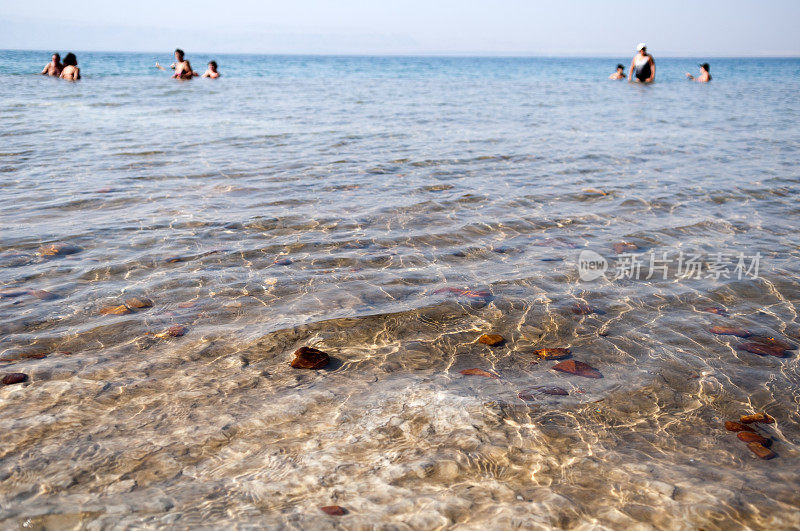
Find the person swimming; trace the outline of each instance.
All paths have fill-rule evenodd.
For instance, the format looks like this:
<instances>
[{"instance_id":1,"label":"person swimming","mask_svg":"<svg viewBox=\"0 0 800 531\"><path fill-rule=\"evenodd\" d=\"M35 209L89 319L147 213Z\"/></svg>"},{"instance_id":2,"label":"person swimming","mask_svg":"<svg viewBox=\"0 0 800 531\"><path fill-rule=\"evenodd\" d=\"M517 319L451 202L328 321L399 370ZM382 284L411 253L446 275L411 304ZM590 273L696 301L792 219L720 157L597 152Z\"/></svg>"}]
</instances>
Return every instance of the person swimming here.
<instances>
[{"instance_id":1,"label":"person swimming","mask_svg":"<svg viewBox=\"0 0 800 531\"><path fill-rule=\"evenodd\" d=\"M220 75L217 69L217 62L212 60L208 63L208 67L206 71L202 76L204 78L210 78L215 79L219 77Z\"/></svg>"},{"instance_id":2,"label":"person swimming","mask_svg":"<svg viewBox=\"0 0 800 531\"><path fill-rule=\"evenodd\" d=\"M46 65L41 72L41 75L45 75L49 76L58 77L60 76L64 66L61 62L60 54L56 53L52 53L51 62Z\"/></svg>"},{"instance_id":3,"label":"person swimming","mask_svg":"<svg viewBox=\"0 0 800 531\"><path fill-rule=\"evenodd\" d=\"M647 53L647 48L645 43L639 43L637 47L637 53L632 60L627 80L631 81L634 76L637 82L650 83L654 81L655 75L655 63L653 57Z\"/></svg>"},{"instance_id":4,"label":"person swimming","mask_svg":"<svg viewBox=\"0 0 800 531\"><path fill-rule=\"evenodd\" d=\"M688 79L703 83L707 83L711 81L712 78L710 74L710 66L708 62L699 65L701 70L700 75L696 77L692 76L690 73L686 72L686 75Z\"/></svg>"},{"instance_id":5,"label":"person swimming","mask_svg":"<svg viewBox=\"0 0 800 531\"><path fill-rule=\"evenodd\" d=\"M76 56L72 53L68 53L65 57L63 63L63 69L59 78L72 81L80 80L81 78L77 60Z\"/></svg>"},{"instance_id":6,"label":"person swimming","mask_svg":"<svg viewBox=\"0 0 800 531\"><path fill-rule=\"evenodd\" d=\"M615 80L625 79L624 67L624 65L620 64L618 64L616 68L616 72L612 73L609 77L608 79Z\"/></svg>"}]
</instances>

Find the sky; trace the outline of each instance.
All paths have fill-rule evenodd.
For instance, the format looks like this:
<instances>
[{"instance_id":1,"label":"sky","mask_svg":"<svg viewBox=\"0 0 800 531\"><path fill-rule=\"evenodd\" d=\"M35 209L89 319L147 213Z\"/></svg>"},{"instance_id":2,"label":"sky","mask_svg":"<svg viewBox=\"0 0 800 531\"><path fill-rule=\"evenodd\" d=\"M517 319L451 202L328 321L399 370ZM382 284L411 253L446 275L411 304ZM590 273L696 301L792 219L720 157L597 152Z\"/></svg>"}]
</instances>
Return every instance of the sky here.
<instances>
[{"instance_id":1,"label":"sky","mask_svg":"<svg viewBox=\"0 0 800 531\"><path fill-rule=\"evenodd\" d=\"M644 40L654 56L800 56L800 0L637 0L279 0L135 0L81 0L74 2L47 0L0 0L0 49L161 52L179 47L197 53L375 54L615 56L632 54L637 43Z\"/></svg>"}]
</instances>

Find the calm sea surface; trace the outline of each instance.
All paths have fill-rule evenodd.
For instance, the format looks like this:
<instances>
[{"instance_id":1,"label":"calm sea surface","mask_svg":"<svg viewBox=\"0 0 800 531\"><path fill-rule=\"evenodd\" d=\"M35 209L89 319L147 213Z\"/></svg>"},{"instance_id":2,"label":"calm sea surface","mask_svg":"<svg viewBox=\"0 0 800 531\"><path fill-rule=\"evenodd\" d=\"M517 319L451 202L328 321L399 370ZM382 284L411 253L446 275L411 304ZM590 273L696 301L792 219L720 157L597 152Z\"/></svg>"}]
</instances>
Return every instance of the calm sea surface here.
<instances>
[{"instance_id":1,"label":"calm sea surface","mask_svg":"<svg viewBox=\"0 0 800 531\"><path fill-rule=\"evenodd\" d=\"M256 526L304 528L421 529L551 528L784 529L800 527L800 371L798 367L800 280L800 59L710 59L713 83L701 85L684 80L704 59L660 59L656 49L657 84L644 86L606 80L620 59L239 56L187 54L196 71L215 58L224 77L180 82L151 67L156 59L169 65L170 55L77 53L84 80L74 84L37 75L50 53L0 51L0 374L25 373L27 382L0 386L0 525L10 528ZM761 460L723 423L764 410L777 421L754 428L770 440L774 459ZM602 379L556 371L534 351L559 346L600 372ZM311 345L332 355L331 365L320 371L291 368L294 350ZM595 281L582 280L577 262L584 251L609 270ZM100 313L133 297L152 299L153 306L121 315ZM492 348L476 341L484 333L502 334L506 344ZM346 516L327 516L319 506L345 506ZM460 374L478 368L489 376Z\"/></svg>"}]
</instances>

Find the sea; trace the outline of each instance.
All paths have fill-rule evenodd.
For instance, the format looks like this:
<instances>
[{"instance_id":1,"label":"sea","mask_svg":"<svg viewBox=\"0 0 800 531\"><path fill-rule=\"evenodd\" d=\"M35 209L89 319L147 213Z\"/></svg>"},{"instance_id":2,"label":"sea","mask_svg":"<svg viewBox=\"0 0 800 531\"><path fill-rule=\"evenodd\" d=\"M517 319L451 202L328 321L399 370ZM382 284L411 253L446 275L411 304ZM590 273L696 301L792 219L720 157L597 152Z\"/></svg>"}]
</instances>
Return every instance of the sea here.
<instances>
[{"instance_id":1,"label":"sea","mask_svg":"<svg viewBox=\"0 0 800 531\"><path fill-rule=\"evenodd\" d=\"M160 54L76 52L83 79L73 83L38 75L53 51L0 51L0 377L0 523L3 528L52 529L167 528L412 529L795 529L800 527L800 237L800 58L664 58L655 49L656 83L645 85L607 79L626 58L208 55L186 51L195 71L216 59L221 78L178 81L153 66L172 62L171 49ZM328 365L317 370L290 366L301 346L328 353ZM709 61L712 83L686 80ZM501 335L504 342L492 347L478 340L485 334ZM740 417L759 413L764 421L739 425Z\"/></svg>"}]
</instances>

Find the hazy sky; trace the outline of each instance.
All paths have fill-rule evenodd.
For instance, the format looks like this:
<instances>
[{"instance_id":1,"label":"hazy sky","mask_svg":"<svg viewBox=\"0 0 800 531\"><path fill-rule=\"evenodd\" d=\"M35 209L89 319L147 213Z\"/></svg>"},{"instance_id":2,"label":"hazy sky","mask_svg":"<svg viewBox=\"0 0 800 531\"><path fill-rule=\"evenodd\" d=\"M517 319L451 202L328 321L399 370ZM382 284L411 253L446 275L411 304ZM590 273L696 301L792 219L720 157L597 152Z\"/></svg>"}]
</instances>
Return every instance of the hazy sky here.
<instances>
[{"instance_id":1,"label":"hazy sky","mask_svg":"<svg viewBox=\"0 0 800 531\"><path fill-rule=\"evenodd\" d=\"M0 48L53 50L168 51L178 46L194 52L393 54L413 53L563 55L629 55L638 41L646 41L654 55L723 56L758 55L800 55L800 0L644 0L634 1L612 0L269 0L138 0L133 2L109 0L56 1L52 0L0 0Z\"/></svg>"}]
</instances>

